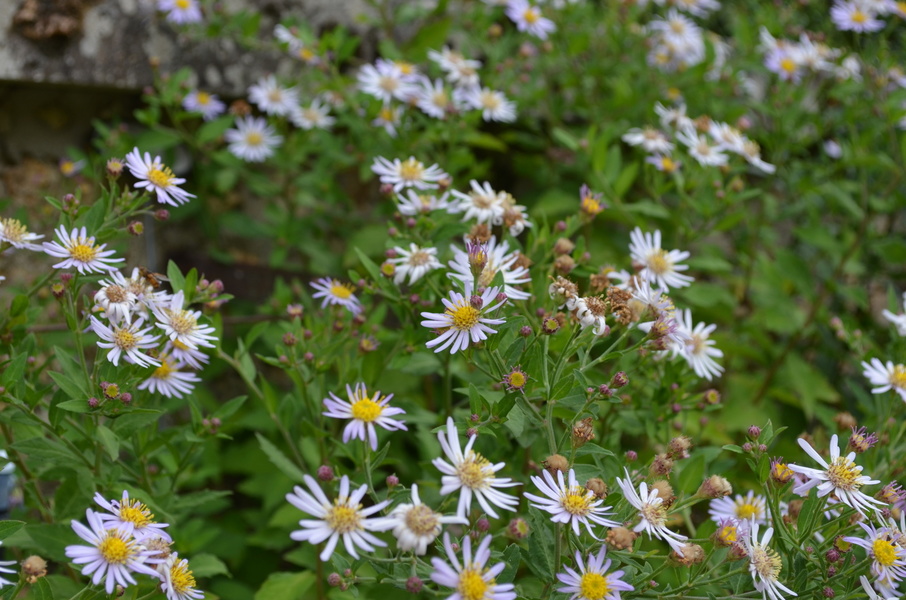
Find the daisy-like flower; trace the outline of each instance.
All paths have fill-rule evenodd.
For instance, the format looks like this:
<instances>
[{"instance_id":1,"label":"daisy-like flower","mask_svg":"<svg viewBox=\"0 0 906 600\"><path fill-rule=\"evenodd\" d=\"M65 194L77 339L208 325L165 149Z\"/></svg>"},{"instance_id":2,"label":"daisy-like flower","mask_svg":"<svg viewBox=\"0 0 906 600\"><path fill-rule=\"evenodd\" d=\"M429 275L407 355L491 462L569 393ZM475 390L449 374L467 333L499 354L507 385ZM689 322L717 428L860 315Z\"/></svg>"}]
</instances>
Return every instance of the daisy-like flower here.
<instances>
[{"instance_id":1,"label":"daisy-like flower","mask_svg":"<svg viewBox=\"0 0 906 600\"><path fill-rule=\"evenodd\" d=\"M343 442L347 443L350 439L358 439L370 442L371 449L376 451L378 444L375 423L388 431L403 430L408 430L403 422L389 417L406 413L402 408L389 406L389 402L393 397L393 393L383 397L379 391L369 398L367 389L364 383L357 383L354 389L347 384L346 388L349 401L342 400L330 391L330 398L323 399L323 404L327 410L322 414L331 418L344 419L350 419L343 432Z\"/></svg>"},{"instance_id":2,"label":"daisy-like flower","mask_svg":"<svg viewBox=\"0 0 906 600\"><path fill-rule=\"evenodd\" d=\"M843 540L864 548L872 560L871 571L875 578L874 588L883 596L898 596L898 583L906 577L906 549L900 543L901 533L888 527L876 528L873 524L857 523L864 531L867 537L847 536Z\"/></svg>"},{"instance_id":3,"label":"daisy-like flower","mask_svg":"<svg viewBox=\"0 0 906 600\"><path fill-rule=\"evenodd\" d=\"M776 166L765 161L761 158L760 147L755 141L744 138L742 150L740 154L747 162L764 173L769 174L773 174L776 170Z\"/></svg>"},{"instance_id":4,"label":"daisy-like flower","mask_svg":"<svg viewBox=\"0 0 906 600\"><path fill-rule=\"evenodd\" d=\"M186 365L162 353L158 358L161 364L153 372L151 376L138 384L138 390L147 390L151 393L160 393L168 397L182 398L186 395L191 394L196 384L202 381L195 373L183 371Z\"/></svg>"},{"instance_id":5,"label":"daisy-like flower","mask_svg":"<svg viewBox=\"0 0 906 600\"><path fill-rule=\"evenodd\" d=\"M778 553L768 546L773 534L773 528L768 527L760 541L758 537L760 525L752 519L749 524L749 532L745 539L746 550L749 560L749 569L753 579L756 590L762 592L764 600L783 600L782 592L792 596L798 596L795 592L778 581L778 577L782 569L782 562Z\"/></svg>"},{"instance_id":6,"label":"daisy-like flower","mask_svg":"<svg viewBox=\"0 0 906 600\"><path fill-rule=\"evenodd\" d=\"M475 86L474 88L470 88L462 97L465 102L476 110L481 110L483 120L487 121L512 122L516 120L516 104L512 101L508 100L502 92L496 91L486 87L482 88Z\"/></svg>"},{"instance_id":7,"label":"daisy-like flower","mask_svg":"<svg viewBox=\"0 0 906 600\"><path fill-rule=\"evenodd\" d=\"M421 502L416 484L412 484L411 489L411 503L400 504L394 508L387 517L396 521L392 531L400 550L413 552L417 555L423 555L427 552L427 548L440 534L443 524L467 524L469 520L454 516L445 516L435 512L428 506Z\"/></svg>"},{"instance_id":8,"label":"daisy-like flower","mask_svg":"<svg viewBox=\"0 0 906 600\"><path fill-rule=\"evenodd\" d=\"M852 31L856 33L868 33L878 31L885 26L885 21L876 18L876 14L872 11L868 10L862 2L851 1L841 1L837 0L831 8L830 12L831 20L839 31Z\"/></svg>"},{"instance_id":9,"label":"daisy-like flower","mask_svg":"<svg viewBox=\"0 0 906 600\"><path fill-rule=\"evenodd\" d=\"M556 31L556 26L551 20L544 17L538 7L533 6L526 0L508 0L505 12L508 18L512 20L520 32L526 32L545 41L549 33Z\"/></svg>"},{"instance_id":10,"label":"daisy-like flower","mask_svg":"<svg viewBox=\"0 0 906 600\"><path fill-rule=\"evenodd\" d=\"M682 143L687 146L689 153L698 163L704 166L723 166L727 164L729 159L727 155L723 153L723 146L719 145L712 145L707 136L698 134L692 129L688 129L677 134L677 139Z\"/></svg>"},{"instance_id":11,"label":"daisy-like flower","mask_svg":"<svg viewBox=\"0 0 906 600\"><path fill-rule=\"evenodd\" d=\"M739 154L743 154L743 145L746 139L742 132L729 124L712 120L710 123L708 133L717 143L723 149Z\"/></svg>"},{"instance_id":12,"label":"daisy-like flower","mask_svg":"<svg viewBox=\"0 0 906 600\"><path fill-rule=\"evenodd\" d=\"M400 66L392 61L377 59L374 65L364 65L359 71L357 77L359 90L380 100L386 105L394 98L403 102L408 102L410 98L414 96L417 90L414 84L415 78L413 74L405 74Z\"/></svg>"},{"instance_id":13,"label":"daisy-like flower","mask_svg":"<svg viewBox=\"0 0 906 600\"><path fill-rule=\"evenodd\" d=\"M788 46L779 46L768 51L765 56L764 61L765 66L768 70L777 74L781 80L796 83L801 81L804 71L804 65L801 59L801 54L796 47Z\"/></svg>"},{"instance_id":14,"label":"daisy-like flower","mask_svg":"<svg viewBox=\"0 0 906 600\"><path fill-rule=\"evenodd\" d=\"M185 298L181 289L179 292L170 297L168 304L162 302L155 305L153 311L158 327L163 330L168 339L177 341L190 348L196 348L200 346L213 347L212 341L217 341L217 337L212 334L216 331L214 327L209 325L200 325L198 320L202 312L184 309Z\"/></svg>"},{"instance_id":15,"label":"daisy-like flower","mask_svg":"<svg viewBox=\"0 0 906 600\"><path fill-rule=\"evenodd\" d=\"M570 600L621 600L620 591L632 591L636 588L621 579L625 571L619 570L608 573L612 561L606 558L606 546L602 545L596 556L589 553L587 566L578 550L575 554L575 558L579 571L564 566L565 572L557 573L557 579L565 585L556 590L561 593L572 594Z\"/></svg>"},{"instance_id":16,"label":"daisy-like flower","mask_svg":"<svg viewBox=\"0 0 906 600\"><path fill-rule=\"evenodd\" d=\"M436 338L427 342L426 346L433 349L436 345L435 354L449 348L452 355L467 348L470 342L476 343L487 339L487 334L497 333L488 326L505 323L505 318L494 319L483 316L496 310L507 301L504 293L504 299L497 299L502 288L496 287L486 288L481 295L473 295L473 283L466 281L464 295L454 290L449 291L450 299L441 298L445 308L445 313L436 313L422 312L421 316L425 318L421 325L441 332Z\"/></svg>"},{"instance_id":17,"label":"daisy-like flower","mask_svg":"<svg viewBox=\"0 0 906 600\"><path fill-rule=\"evenodd\" d=\"M478 224L485 223L491 225L501 224L506 206L503 193L494 191L489 182L485 182L481 185L475 180L470 180L471 191L467 193L451 190L455 200L448 207L448 211L452 214L464 213L461 221L466 221L474 218Z\"/></svg>"},{"instance_id":18,"label":"daisy-like flower","mask_svg":"<svg viewBox=\"0 0 906 600\"><path fill-rule=\"evenodd\" d=\"M502 225L508 229L511 236L515 237L521 234L525 229L533 226L527 217L527 207L516 204L516 200L509 193L503 192L503 198L504 210L502 218Z\"/></svg>"},{"instance_id":19,"label":"daisy-like flower","mask_svg":"<svg viewBox=\"0 0 906 600\"><path fill-rule=\"evenodd\" d=\"M524 300L530 298L531 294L513 286L532 282L529 271L526 267L517 264L521 258L518 250L509 253L509 242L497 243L496 236L492 236L485 247L486 262L484 268L478 276L478 287L488 287L494 280L499 272L502 276L504 284L504 292L508 298L516 300ZM454 256L448 265L451 271L448 276L464 282L472 282L474 278L470 267L469 253L454 246L450 246Z\"/></svg>"},{"instance_id":20,"label":"daisy-like flower","mask_svg":"<svg viewBox=\"0 0 906 600\"><path fill-rule=\"evenodd\" d=\"M391 107L385 104L380 110L377 117L371 122L372 126L383 127L390 137L396 137L397 133L397 126L401 123L402 106Z\"/></svg>"},{"instance_id":21,"label":"daisy-like flower","mask_svg":"<svg viewBox=\"0 0 906 600\"><path fill-rule=\"evenodd\" d=\"M439 457L431 461L443 473L441 495L444 496L460 490L456 516L460 518L466 518L470 510L473 497L477 500L482 509L493 518L499 518L491 505L506 510L515 511L520 499L495 489L521 485L508 478L499 478L494 475L505 466L503 462L492 464L480 454L471 450L478 436L471 436L464 449L460 446L459 437L453 419L448 417L445 431L438 432L438 439L442 449L449 462Z\"/></svg>"},{"instance_id":22,"label":"daisy-like flower","mask_svg":"<svg viewBox=\"0 0 906 600\"><path fill-rule=\"evenodd\" d=\"M728 521L734 521L738 523L746 523L752 520L760 524L767 523L769 515L765 498L760 495L756 495L751 489L745 496L737 494L733 499L726 497L712 499L709 506L709 514L712 520L719 524Z\"/></svg>"},{"instance_id":23,"label":"daisy-like flower","mask_svg":"<svg viewBox=\"0 0 906 600\"><path fill-rule=\"evenodd\" d=\"M623 493L625 499L637 510L640 521L634 528L634 532L647 531L649 538L654 537L667 542L678 555L683 556L683 547L688 538L685 536L672 531L666 527L667 508L663 505L664 499L659 497L657 489L653 488L649 489L645 482L641 483L637 493L627 469L623 468L627 478L616 480Z\"/></svg>"},{"instance_id":24,"label":"daisy-like flower","mask_svg":"<svg viewBox=\"0 0 906 600\"><path fill-rule=\"evenodd\" d=\"M428 58L436 63L445 72L450 73L466 67L477 71L481 66L481 62L476 60L467 59L460 53L444 46L441 51L428 50Z\"/></svg>"},{"instance_id":25,"label":"daisy-like flower","mask_svg":"<svg viewBox=\"0 0 906 600\"><path fill-rule=\"evenodd\" d=\"M608 334L610 330L606 323L605 317L607 310L606 304L602 298L595 296L581 297L577 299L574 308L576 317L579 321L582 329L592 327L593 334L596 336L604 336Z\"/></svg>"},{"instance_id":26,"label":"daisy-like flower","mask_svg":"<svg viewBox=\"0 0 906 600\"><path fill-rule=\"evenodd\" d=\"M144 353L140 350L155 348L159 336L151 336L147 334L152 328L140 329L145 320L140 317L133 323L126 321L119 323L112 322L110 327L103 324L95 316L90 316L91 328L101 339L98 343L98 347L111 350L107 353L107 359L116 366L124 353L129 361L144 367L161 365L159 361Z\"/></svg>"},{"instance_id":27,"label":"daisy-like flower","mask_svg":"<svg viewBox=\"0 0 906 600\"><path fill-rule=\"evenodd\" d=\"M18 564L17 561L0 561L0 573L13 574L17 574L19 570L13 569L8 569L7 567ZM0 576L0 589L5 585L14 585L15 582L6 579ZM4 543L0 540L0 547Z\"/></svg>"},{"instance_id":28,"label":"daisy-like flower","mask_svg":"<svg viewBox=\"0 0 906 600\"><path fill-rule=\"evenodd\" d=\"M112 263L121 262L125 259L117 258L108 258L116 252L109 250L105 251L106 244L96 245L94 236L88 238L86 228L74 228L68 233L62 224L55 232L59 242L43 242L43 249L45 253L55 257L65 259L52 266L59 269L76 268L81 274L90 273L97 273L117 269Z\"/></svg>"},{"instance_id":29,"label":"daisy-like flower","mask_svg":"<svg viewBox=\"0 0 906 600\"><path fill-rule=\"evenodd\" d=\"M196 588L196 582L187 559L180 559L175 551L168 556L166 562L158 569L163 572L162 582L160 588L167 596L168 600L200 600L205 594Z\"/></svg>"},{"instance_id":30,"label":"daisy-like flower","mask_svg":"<svg viewBox=\"0 0 906 600\"><path fill-rule=\"evenodd\" d=\"M3 244L8 244L13 247L19 249L24 249L41 252L42 248L40 245L31 243L44 237L45 236L33 233L28 231L26 226L16 219L10 218L2 218L0 221L0 251L4 250Z\"/></svg>"},{"instance_id":31,"label":"daisy-like flower","mask_svg":"<svg viewBox=\"0 0 906 600\"><path fill-rule=\"evenodd\" d=\"M688 265L678 264L690 256L690 252L677 250L665 251L661 246L661 233L658 229L653 234L644 232L637 226L630 234L631 241L629 248L632 259L642 267L638 275L661 288L667 293L671 287L676 288L687 287L695 279L679 272L688 270Z\"/></svg>"},{"instance_id":32,"label":"daisy-like flower","mask_svg":"<svg viewBox=\"0 0 906 600\"><path fill-rule=\"evenodd\" d=\"M145 152L143 157L136 146L126 157L126 164L133 176L140 180L134 186L155 193L159 203L177 206L188 202L196 196L187 192L178 186L187 180L175 176L171 169L162 163L159 156L155 156L152 161L150 153Z\"/></svg>"},{"instance_id":33,"label":"daisy-like flower","mask_svg":"<svg viewBox=\"0 0 906 600\"><path fill-rule=\"evenodd\" d=\"M268 75L249 87L248 92L250 101L268 115L288 116L298 108L299 102L298 90L294 87L286 88L280 86L274 75Z\"/></svg>"},{"instance_id":34,"label":"daisy-like flower","mask_svg":"<svg viewBox=\"0 0 906 600\"><path fill-rule=\"evenodd\" d=\"M516 366L511 369L504 377L501 383L506 387L508 391L513 391L522 392L524 389L528 381L528 375L522 370L520 366Z\"/></svg>"},{"instance_id":35,"label":"daisy-like flower","mask_svg":"<svg viewBox=\"0 0 906 600\"><path fill-rule=\"evenodd\" d=\"M167 541L173 540L165 530L168 524L154 522L154 515L147 506L136 499L130 497L128 491L124 490L120 499L107 501L99 492L95 494L94 499L97 504L110 513L97 513L107 529L118 529L140 541L148 538L159 537Z\"/></svg>"},{"instance_id":36,"label":"daisy-like flower","mask_svg":"<svg viewBox=\"0 0 906 600\"><path fill-rule=\"evenodd\" d=\"M129 289L129 284L119 271L111 271L112 281L100 280L101 288L94 296L95 303L102 308L108 320L114 321L129 320L131 314L137 303L137 295Z\"/></svg>"},{"instance_id":37,"label":"daisy-like flower","mask_svg":"<svg viewBox=\"0 0 906 600\"><path fill-rule=\"evenodd\" d=\"M558 470L556 481L547 469L542 472L543 477L532 476L531 480L546 497L525 493L525 497L532 501L532 506L551 514L551 520L556 523L570 524L576 536L580 535L580 525L584 525L590 535L599 540L592 529L592 523L608 527L616 527L621 524L605 517L613 512L599 506L605 501L596 497L594 492L578 484L574 470L569 469L566 481L562 472Z\"/></svg>"},{"instance_id":38,"label":"daisy-like flower","mask_svg":"<svg viewBox=\"0 0 906 600\"><path fill-rule=\"evenodd\" d=\"M335 279L329 278L322 278L315 281L311 284L317 291L312 298L323 298L320 308L325 308L328 304L333 305L341 305L351 312L357 314L363 310L358 298L354 294L354 287L348 283L342 283Z\"/></svg>"},{"instance_id":39,"label":"daisy-like flower","mask_svg":"<svg viewBox=\"0 0 906 600\"><path fill-rule=\"evenodd\" d=\"M686 105L681 103L672 108L668 108L656 101L654 109L659 118L660 123L664 127L671 127L678 130L683 130L694 126L692 119L687 116L687 110Z\"/></svg>"},{"instance_id":40,"label":"daisy-like flower","mask_svg":"<svg viewBox=\"0 0 906 600\"><path fill-rule=\"evenodd\" d=\"M228 144L229 151L240 159L250 162L261 162L274 154L274 149L282 143L283 137L277 134L274 128L262 117L237 117L235 129L229 129L224 133L224 137Z\"/></svg>"},{"instance_id":41,"label":"daisy-like flower","mask_svg":"<svg viewBox=\"0 0 906 600\"><path fill-rule=\"evenodd\" d=\"M896 327L897 331L900 336L906 336L906 314L896 314L886 309L884 309L882 313L885 319ZM902 299L904 306L906 306L906 293L904 293ZM2 239L2 225L0 225L0 239Z\"/></svg>"},{"instance_id":42,"label":"daisy-like flower","mask_svg":"<svg viewBox=\"0 0 906 600\"><path fill-rule=\"evenodd\" d=\"M688 362L697 376L710 380L714 377L719 377L725 369L714 360L723 356L723 352L718 348L714 347L715 341L708 338L712 332L716 329L716 325L712 324L699 323L693 326L693 322L690 309L678 310L677 327L677 336L681 341L674 340L671 348L675 356L680 355Z\"/></svg>"},{"instance_id":43,"label":"daisy-like flower","mask_svg":"<svg viewBox=\"0 0 906 600\"><path fill-rule=\"evenodd\" d=\"M789 469L806 477L807 481L792 490L798 494L807 494L810 488L817 486L819 498L833 493L840 501L864 515L867 508L880 513L880 507L887 504L869 496L859 489L864 486L880 483L861 473L863 468L854 464L855 452L851 452L846 456L841 456L838 439L835 433L830 440L830 462L825 461L811 445L802 438L797 439L800 447L812 458L821 465L822 469L816 469L793 464L788 465Z\"/></svg>"},{"instance_id":44,"label":"daisy-like flower","mask_svg":"<svg viewBox=\"0 0 906 600\"><path fill-rule=\"evenodd\" d=\"M664 133L652 127L645 127L643 128L632 128L625 133L621 138L623 141L632 146L640 146L647 152L654 154L668 154L674 149L674 144L670 142Z\"/></svg>"},{"instance_id":45,"label":"daisy-like flower","mask_svg":"<svg viewBox=\"0 0 906 600\"><path fill-rule=\"evenodd\" d=\"M204 121L210 121L224 113L226 109L226 105L214 94L199 90L195 90L184 97L182 103L183 108L190 112L200 113Z\"/></svg>"},{"instance_id":46,"label":"daisy-like flower","mask_svg":"<svg viewBox=\"0 0 906 600\"><path fill-rule=\"evenodd\" d=\"M65 553L76 565L85 565L82 571L82 575L92 575L92 583L98 586L104 579L106 593L112 594L116 585L126 587L137 584L131 573L142 573L157 578L157 571L143 563L156 554L159 550L147 550L127 531L120 529L108 529L100 515L89 509L85 513L89 527L77 521L72 520L72 527L76 534L91 545L71 545L66 547Z\"/></svg>"},{"instance_id":47,"label":"daisy-like flower","mask_svg":"<svg viewBox=\"0 0 906 600\"><path fill-rule=\"evenodd\" d=\"M891 361L883 363L877 358L872 358L870 363L862 361L863 374L874 387L870 390L875 394L881 394L891 390L895 391L906 403L906 366L899 364L895 364Z\"/></svg>"},{"instance_id":48,"label":"daisy-like flower","mask_svg":"<svg viewBox=\"0 0 906 600\"><path fill-rule=\"evenodd\" d=\"M387 261L396 266L394 283L399 286L408 276L410 286L431 271L443 267L437 257L437 248L422 248L411 242L408 250L398 247L393 248L398 256Z\"/></svg>"},{"instance_id":49,"label":"daisy-like flower","mask_svg":"<svg viewBox=\"0 0 906 600\"><path fill-rule=\"evenodd\" d=\"M495 583L497 578L507 565L501 561L492 567L486 566L491 554L489 547L493 537L488 535L480 543L473 557L471 537L465 536L462 543L463 558L461 563L457 557L448 534L444 533L444 545L449 563L438 557L432 557L433 571L430 576L431 580L439 585L456 590L453 594L447 597L447 600L515 600L517 596L512 583L502 584Z\"/></svg>"},{"instance_id":50,"label":"daisy-like flower","mask_svg":"<svg viewBox=\"0 0 906 600\"><path fill-rule=\"evenodd\" d=\"M645 162L654 166L658 170L667 173L672 173L678 170L682 164L680 161L675 160L669 156L665 155L656 154L652 156L646 157Z\"/></svg>"},{"instance_id":51,"label":"daisy-like flower","mask_svg":"<svg viewBox=\"0 0 906 600\"><path fill-rule=\"evenodd\" d=\"M197 0L159 0L158 5L158 10L167 13L166 18L169 22L179 24L188 24L202 22L203 16L199 4Z\"/></svg>"},{"instance_id":52,"label":"daisy-like flower","mask_svg":"<svg viewBox=\"0 0 906 600\"><path fill-rule=\"evenodd\" d=\"M371 168L373 172L379 176L381 183L393 185L393 191L399 193L402 189L411 187L420 190L436 189L440 180L449 178L448 174L441 170L437 164L427 167L413 156L406 160L394 159L392 162L382 157L376 157L374 163Z\"/></svg>"},{"instance_id":53,"label":"daisy-like flower","mask_svg":"<svg viewBox=\"0 0 906 600\"><path fill-rule=\"evenodd\" d=\"M429 116L439 119L445 119L449 111L458 109L454 102L450 93L445 89L444 82L438 79L433 82L427 78L422 78L419 83L419 89L415 96L416 106Z\"/></svg>"},{"instance_id":54,"label":"daisy-like flower","mask_svg":"<svg viewBox=\"0 0 906 600\"><path fill-rule=\"evenodd\" d=\"M308 107L295 107L291 113L289 118L294 125L304 130L319 129L329 130L337 120L333 117L329 115L330 107L322 103L320 99L314 99Z\"/></svg>"},{"instance_id":55,"label":"daisy-like flower","mask_svg":"<svg viewBox=\"0 0 906 600\"><path fill-rule=\"evenodd\" d=\"M397 208L401 214L408 216L413 216L428 213L435 210L444 210L448 208L448 202L449 192L445 192L439 195L431 192L420 193L414 189L409 188L405 190L405 196L401 195L397 195Z\"/></svg>"},{"instance_id":56,"label":"daisy-like flower","mask_svg":"<svg viewBox=\"0 0 906 600\"><path fill-rule=\"evenodd\" d=\"M61 174L66 177L73 177L82 171L86 164L86 160L75 160L68 158L60 159L59 166Z\"/></svg>"},{"instance_id":57,"label":"daisy-like flower","mask_svg":"<svg viewBox=\"0 0 906 600\"><path fill-rule=\"evenodd\" d=\"M203 351L198 348L191 348L182 343L177 340L168 340L165 345L161 355L171 357L179 363L184 363L193 369L201 370L210 359ZM157 381L158 387L163 381Z\"/></svg>"},{"instance_id":58,"label":"daisy-like flower","mask_svg":"<svg viewBox=\"0 0 906 600\"><path fill-rule=\"evenodd\" d=\"M349 476L343 475L340 481L338 497L331 502L312 477L305 474L304 481L311 493L305 491L299 486L294 486L294 493L287 494L286 498L292 505L315 518L300 520L301 530L293 531L290 535L291 539L318 544L326 540L327 544L320 554L320 560L325 561L329 560L341 537L348 553L354 558L359 559L357 548L370 552L375 552L375 546L386 548L386 544L369 531L385 531L394 527L396 523L394 519L377 517L367 518L381 510L391 502L386 500L364 509L361 502L367 491L367 485L363 485L350 494Z\"/></svg>"}]
</instances>

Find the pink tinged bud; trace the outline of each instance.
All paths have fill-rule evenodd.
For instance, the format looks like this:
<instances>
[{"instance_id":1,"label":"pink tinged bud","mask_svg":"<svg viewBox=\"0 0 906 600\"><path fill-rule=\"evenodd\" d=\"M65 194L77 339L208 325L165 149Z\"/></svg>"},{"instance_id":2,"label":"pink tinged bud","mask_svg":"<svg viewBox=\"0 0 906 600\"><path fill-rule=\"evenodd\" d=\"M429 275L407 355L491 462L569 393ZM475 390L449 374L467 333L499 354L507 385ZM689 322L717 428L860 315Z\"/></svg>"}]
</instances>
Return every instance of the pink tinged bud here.
<instances>
[{"instance_id":1,"label":"pink tinged bud","mask_svg":"<svg viewBox=\"0 0 906 600\"><path fill-rule=\"evenodd\" d=\"M497 302L503 302L507 300L507 296L505 293L501 292L497 294L496 298L495 298Z\"/></svg>"},{"instance_id":2,"label":"pink tinged bud","mask_svg":"<svg viewBox=\"0 0 906 600\"><path fill-rule=\"evenodd\" d=\"M759 437L761 433L761 428L755 425L753 425L748 428L748 434L750 438L755 439Z\"/></svg>"},{"instance_id":3,"label":"pink tinged bud","mask_svg":"<svg viewBox=\"0 0 906 600\"><path fill-rule=\"evenodd\" d=\"M483 301L480 295L472 295L470 298L470 305L477 309L481 309L483 305Z\"/></svg>"},{"instance_id":4,"label":"pink tinged bud","mask_svg":"<svg viewBox=\"0 0 906 600\"><path fill-rule=\"evenodd\" d=\"M332 481L335 476L332 467L327 465L323 465L318 468L317 473L317 477L320 481L327 482Z\"/></svg>"},{"instance_id":5,"label":"pink tinged bud","mask_svg":"<svg viewBox=\"0 0 906 600\"><path fill-rule=\"evenodd\" d=\"M394 474L387 476L386 481L386 485L391 488L396 486L400 484L398 477Z\"/></svg>"}]
</instances>

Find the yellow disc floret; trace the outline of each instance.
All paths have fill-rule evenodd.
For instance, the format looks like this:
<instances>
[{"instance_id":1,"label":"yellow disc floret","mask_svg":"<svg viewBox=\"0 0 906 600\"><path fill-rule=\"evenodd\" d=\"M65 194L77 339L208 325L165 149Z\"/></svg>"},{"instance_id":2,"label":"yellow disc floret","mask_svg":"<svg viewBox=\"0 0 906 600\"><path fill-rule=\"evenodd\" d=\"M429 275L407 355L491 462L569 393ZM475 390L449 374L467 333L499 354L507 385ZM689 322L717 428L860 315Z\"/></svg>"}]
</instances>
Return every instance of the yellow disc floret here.
<instances>
[{"instance_id":1,"label":"yellow disc floret","mask_svg":"<svg viewBox=\"0 0 906 600\"><path fill-rule=\"evenodd\" d=\"M332 530L342 534L349 533L361 529L360 523L361 519L358 509L350 507L344 504L340 504L338 498L337 504L329 509L325 517L325 521Z\"/></svg>"},{"instance_id":2,"label":"yellow disc floret","mask_svg":"<svg viewBox=\"0 0 906 600\"><path fill-rule=\"evenodd\" d=\"M110 564L123 564L127 563L134 553L134 548L120 537L118 530L110 530L107 537L103 539L97 547L101 555L106 562Z\"/></svg>"},{"instance_id":3,"label":"yellow disc floret","mask_svg":"<svg viewBox=\"0 0 906 600\"><path fill-rule=\"evenodd\" d=\"M610 589L607 578L599 573L591 572L587 572L582 575L579 585L580 596L588 600L601 600L609 593Z\"/></svg>"},{"instance_id":4,"label":"yellow disc floret","mask_svg":"<svg viewBox=\"0 0 906 600\"><path fill-rule=\"evenodd\" d=\"M480 310L464 302L453 309L449 309L445 310L445 314L449 315L452 328L462 331L467 331L479 323L480 314Z\"/></svg>"},{"instance_id":5,"label":"yellow disc floret","mask_svg":"<svg viewBox=\"0 0 906 600\"><path fill-rule=\"evenodd\" d=\"M457 589L464 600L484 600L485 596L490 584L483 579L481 572L473 568L466 568L460 573L459 584Z\"/></svg>"}]
</instances>

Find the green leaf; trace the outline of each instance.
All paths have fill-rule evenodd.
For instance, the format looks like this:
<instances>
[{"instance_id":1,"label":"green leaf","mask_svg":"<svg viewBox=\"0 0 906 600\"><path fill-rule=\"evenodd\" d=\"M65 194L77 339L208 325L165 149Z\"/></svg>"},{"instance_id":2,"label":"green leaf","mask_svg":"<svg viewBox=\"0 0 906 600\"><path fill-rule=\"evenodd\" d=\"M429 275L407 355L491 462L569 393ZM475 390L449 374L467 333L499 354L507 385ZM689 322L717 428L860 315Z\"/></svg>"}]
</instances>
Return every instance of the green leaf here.
<instances>
[{"instance_id":1,"label":"green leaf","mask_svg":"<svg viewBox=\"0 0 906 600\"><path fill-rule=\"evenodd\" d=\"M195 554L190 561L190 567L195 577L211 577L217 575L225 575L230 576L229 568L218 558L211 554Z\"/></svg>"},{"instance_id":2,"label":"green leaf","mask_svg":"<svg viewBox=\"0 0 906 600\"><path fill-rule=\"evenodd\" d=\"M238 411L240 407L244 404L248 397L244 395L232 399L227 402L216 411L215 410L214 416L223 420L228 418Z\"/></svg>"},{"instance_id":3,"label":"green leaf","mask_svg":"<svg viewBox=\"0 0 906 600\"><path fill-rule=\"evenodd\" d=\"M231 115L213 120L202 125L195 134L195 138L198 143L202 144L216 140L223 135L225 131L231 127L234 119Z\"/></svg>"},{"instance_id":4,"label":"green leaf","mask_svg":"<svg viewBox=\"0 0 906 600\"><path fill-rule=\"evenodd\" d=\"M566 130L556 127L551 132L554 139L568 149L574 152L579 149L579 143L578 139Z\"/></svg>"},{"instance_id":5,"label":"green leaf","mask_svg":"<svg viewBox=\"0 0 906 600\"><path fill-rule=\"evenodd\" d=\"M28 296L21 294L15 296L12 302L11 301L9 316L12 317L16 317L24 313L28 305Z\"/></svg>"},{"instance_id":6,"label":"green leaf","mask_svg":"<svg viewBox=\"0 0 906 600\"><path fill-rule=\"evenodd\" d=\"M503 553L503 562L507 565L497 578L497 582L509 583L514 580L521 562L521 552L519 546L512 544L507 547Z\"/></svg>"},{"instance_id":7,"label":"green leaf","mask_svg":"<svg viewBox=\"0 0 906 600\"><path fill-rule=\"evenodd\" d=\"M185 279L179 268L174 261L170 260L167 267L167 276L170 282L172 290L175 292L183 289L185 285Z\"/></svg>"},{"instance_id":8,"label":"green leaf","mask_svg":"<svg viewBox=\"0 0 906 600\"><path fill-rule=\"evenodd\" d=\"M254 600L297 600L308 597L308 591L315 583L315 575L311 572L307 571L299 573L291 573L279 572L271 574L254 596Z\"/></svg>"},{"instance_id":9,"label":"green leaf","mask_svg":"<svg viewBox=\"0 0 906 600\"><path fill-rule=\"evenodd\" d=\"M376 263L375 263L356 246L354 250L363 266L364 266L370 277L375 281L380 281L382 277L379 268Z\"/></svg>"},{"instance_id":10,"label":"green leaf","mask_svg":"<svg viewBox=\"0 0 906 600\"><path fill-rule=\"evenodd\" d=\"M740 446L732 444L730 444L722 446L722 449L725 450L739 454L743 454L744 452L742 448Z\"/></svg>"},{"instance_id":11,"label":"green leaf","mask_svg":"<svg viewBox=\"0 0 906 600\"><path fill-rule=\"evenodd\" d=\"M0 540L4 539L18 531L25 526L25 522L12 520L0 521Z\"/></svg>"},{"instance_id":12,"label":"green leaf","mask_svg":"<svg viewBox=\"0 0 906 600\"><path fill-rule=\"evenodd\" d=\"M55 408L76 413L87 413L92 410L88 405L87 398L83 396L77 399L66 400L55 405ZM57 373L50 372L51 377L56 381L56 376L63 377L63 376ZM68 395L71 395L70 391L60 386Z\"/></svg>"},{"instance_id":13,"label":"green leaf","mask_svg":"<svg viewBox=\"0 0 906 600\"><path fill-rule=\"evenodd\" d=\"M275 466L293 481L304 482L304 475L300 469L279 449L272 443L259 433L255 432L261 448Z\"/></svg>"},{"instance_id":14,"label":"green leaf","mask_svg":"<svg viewBox=\"0 0 906 600\"><path fill-rule=\"evenodd\" d=\"M547 582L553 579L552 557L550 555L550 548L553 547L554 540L548 529L545 520L537 515L537 510L533 509L530 512L530 520L532 527L532 531L528 539L528 549L526 562L531 570L543 581Z\"/></svg>"},{"instance_id":15,"label":"green leaf","mask_svg":"<svg viewBox=\"0 0 906 600\"><path fill-rule=\"evenodd\" d=\"M26 600L54 600L54 594L48 581L43 577L38 579L31 587L29 594L26 596Z\"/></svg>"},{"instance_id":16,"label":"green leaf","mask_svg":"<svg viewBox=\"0 0 906 600\"><path fill-rule=\"evenodd\" d=\"M112 461L116 461L119 456L119 439L113 431L104 425L99 425L96 430L96 433L104 449L110 457Z\"/></svg>"}]
</instances>

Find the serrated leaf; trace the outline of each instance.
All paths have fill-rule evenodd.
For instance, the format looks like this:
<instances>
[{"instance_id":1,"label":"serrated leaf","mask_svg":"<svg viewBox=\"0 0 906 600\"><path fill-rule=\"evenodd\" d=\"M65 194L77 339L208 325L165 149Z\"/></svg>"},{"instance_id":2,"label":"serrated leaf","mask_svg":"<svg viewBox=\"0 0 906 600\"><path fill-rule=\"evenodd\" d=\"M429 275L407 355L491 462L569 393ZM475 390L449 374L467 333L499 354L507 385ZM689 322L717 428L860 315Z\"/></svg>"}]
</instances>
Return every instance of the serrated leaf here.
<instances>
[{"instance_id":1,"label":"serrated leaf","mask_svg":"<svg viewBox=\"0 0 906 600\"><path fill-rule=\"evenodd\" d=\"M268 457L275 466L292 480L300 483L304 481L304 474L282 451L261 434L256 432L257 437L262 450Z\"/></svg>"}]
</instances>

